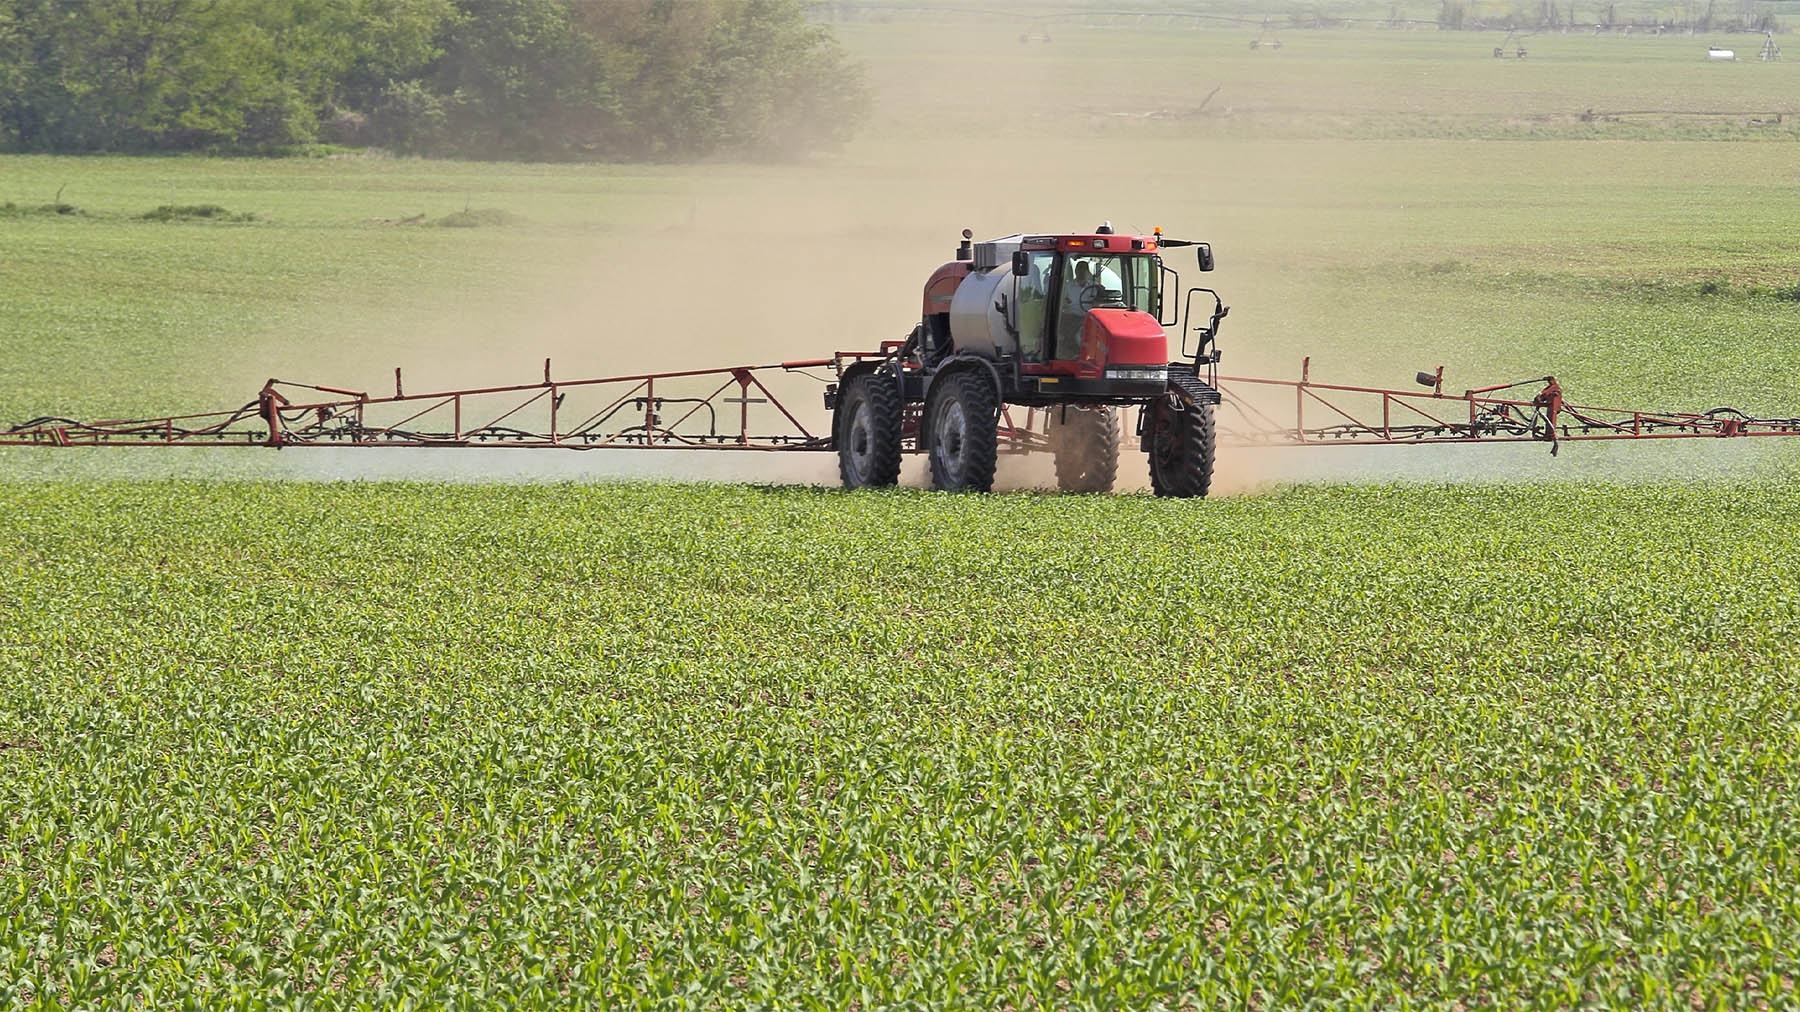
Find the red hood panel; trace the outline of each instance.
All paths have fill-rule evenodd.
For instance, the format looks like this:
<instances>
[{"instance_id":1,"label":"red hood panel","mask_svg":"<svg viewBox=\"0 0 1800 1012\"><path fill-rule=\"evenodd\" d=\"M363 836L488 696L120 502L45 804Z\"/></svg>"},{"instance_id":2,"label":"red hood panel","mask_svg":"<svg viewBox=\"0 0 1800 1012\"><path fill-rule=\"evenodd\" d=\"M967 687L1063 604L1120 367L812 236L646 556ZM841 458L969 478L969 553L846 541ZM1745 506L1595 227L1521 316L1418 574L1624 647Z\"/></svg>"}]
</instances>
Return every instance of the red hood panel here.
<instances>
[{"instance_id":1,"label":"red hood panel","mask_svg":"<svg viewBox=\"0 0 1800 1012\"><path fill-rule=\"evenodd\" d=\"M1168 365L1168 342L1162 327L1153 315L1140 311L1125 309L1093 309L1088 314L1084 324L1080 348L1079 361L1083 371L1098 376L1109 366Z\"/></svg>"}]
</instances>

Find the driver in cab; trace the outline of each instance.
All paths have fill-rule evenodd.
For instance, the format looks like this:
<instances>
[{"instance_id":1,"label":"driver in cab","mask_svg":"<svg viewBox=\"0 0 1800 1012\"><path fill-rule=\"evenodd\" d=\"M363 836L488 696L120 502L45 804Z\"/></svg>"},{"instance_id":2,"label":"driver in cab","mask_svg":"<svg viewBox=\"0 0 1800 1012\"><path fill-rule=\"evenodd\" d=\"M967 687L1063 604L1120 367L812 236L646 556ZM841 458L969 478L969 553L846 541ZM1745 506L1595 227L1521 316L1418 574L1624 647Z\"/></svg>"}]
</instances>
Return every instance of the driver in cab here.
<instances>
[{"instance_id":1,"label":"driver in cab","mask_svg":"<svg viewBox=\"0 0 1800 1012\"><path fill-rule=\"evenodd\" d=\"M1075 359L1079 353L1082 330L1088 310L1117 298L1120 287L1117 278L1094 258L1070 257L1067 262L1061 293L1055 357L1060 360Z\"/></svg>"}]
</instances>

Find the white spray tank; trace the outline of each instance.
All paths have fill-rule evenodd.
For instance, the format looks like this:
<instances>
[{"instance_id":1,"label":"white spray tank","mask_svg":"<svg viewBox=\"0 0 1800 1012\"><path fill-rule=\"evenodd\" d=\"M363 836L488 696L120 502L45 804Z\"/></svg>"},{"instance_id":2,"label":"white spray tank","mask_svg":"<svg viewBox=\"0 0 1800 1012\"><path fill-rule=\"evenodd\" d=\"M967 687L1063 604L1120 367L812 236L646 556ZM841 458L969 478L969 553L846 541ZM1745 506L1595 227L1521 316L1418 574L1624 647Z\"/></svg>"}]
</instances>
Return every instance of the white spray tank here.
<instances>
[{"instance_id":1,"label":"white spray tank","mask_svg":"<svg viewBox=\"0 0 1800 1012\"><path fill-rule=\"evenodd\" d=\"M971 271L961 282L953 295L949 311L950 334L954 349L990 359L1017 354L1017 338L1011 331L1008 320L1016 290L1011 268L1013 254L1022 248L1023 235L1014 235L995 240L974 244Z\"/></svg>"}]
</instances>

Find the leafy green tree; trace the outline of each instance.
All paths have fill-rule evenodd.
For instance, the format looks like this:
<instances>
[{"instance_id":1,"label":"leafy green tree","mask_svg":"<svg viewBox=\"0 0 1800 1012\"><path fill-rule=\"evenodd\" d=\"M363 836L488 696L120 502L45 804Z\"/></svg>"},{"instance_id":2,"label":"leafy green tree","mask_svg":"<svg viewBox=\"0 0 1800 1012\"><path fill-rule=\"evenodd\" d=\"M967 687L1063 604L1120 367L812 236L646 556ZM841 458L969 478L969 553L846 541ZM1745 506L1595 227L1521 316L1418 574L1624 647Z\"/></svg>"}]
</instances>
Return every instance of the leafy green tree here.
<instances>
[{"instance_id":1,"label":"leafy green tree","mask_svg":"<svg viewBox=\"0 0 1800 1012\"><path fill-rule=\"evenodd\" d=\"M0 0L0 78L7 96L0 108L0 136L12 146L61 150L178 149L202 147L278 147L315 139L319 115L335 108L340 92L373 79L385 80L410 73L436 56L432 43L451 10L448 0L83 0Z\"/></svg>"},{"instance_id":2,"label":"leafy green tree","mask_svg":"<svg viewBox=\"0 0 1800 1012\"><path fill-rule=\"evenodd\" d=\"M719 20L715 3L679 0L619 0L609 3L582 3L576 8L585 33L593 39L602 71L623 98L607 142L615 157L671 160L708 154L719 131L716 82L701 71Z\"/></svg>"},{"instance_id":3,"label":"leafy green tree","mask_svg":"<svg viewBox=\"0 0 1800 1012\"><path fill-rule=\"evenodd\" d=\"M796 0L619 0L578 4L583 26L596 42L608 78L623 97L615 144L627 157L677 159L719 154L760 157L790 156L843 141L867 112L869 95L863 75L825 28L808 24Z\"/></svg>"},{"instance_id":4,"label":"leafy green tree","mask_svg":"<svg viewBox=\"0 0 1800 1012\"><path fill-rule=\"evenodd\" d=\"M0 0L0 146L12 149L73 151L184 149L278 150L326 137L432 154L519 158L676 159L719 155L765 157L793 155L841 141L868 106L864 79L826 30L808 23L795 0Z\"/></svg>"},{"instance_id":5,"label":"leafy green tree","mask_svg":"<svg viewBox=\"0 0 1800 1012\"><path fill-rule=\"evenodd\" d=\"M269 0L265 21L278 26L277 57L283 76L302 83L301 89L322 116L358 121L386 100L389 90L428 69L442 55L441 38L457 8L448 0ZM354 128L347 139L358 139Z\"/></svg>"},{"instance_id":6,"label":"leafy green tree","mask_svg":"<svg viewBox=\"0 0 1800 1012\"><path fill-rule=\"evenodd\" d=\"M9 148L20 144L20 118L29 106L27 92L33 82L30 70L30 40L21 25L20 0L0 0L0 148Z\"/></svg>"},{"instance_id":7,"label":"leafy green tree","mask_svg":"<svg viewBox=\"0 0 1800 1012\"><path fill-rule=\"evenodd\" d=\"M570 7L560 0L459 0L458 11L449 21L432 82L447 104L448 132L434 147L477 156L525 155L558 156L581 150L606 128L613 104L591 39L576 28Z\"/></svg>"},{"instance_id":8,"label":"leafy green tree","mask_svg":"<svg viewBox=\"0 0 1800 1012\"><path fill-rule=\"evenodd\" d=\"M868 95L863 81L827 29L806 23L796 0L724 0L706 66L715 79L720 131L716 145L726 151L780 157L803 153L817 145L845 141L866 110Z\"/></svg>"},{"instance_id":9,"label":"leafy green tree","mask_svg":"<svg viewBox=\"0 0 1800 1012\"><path fill-rule=\"evenodd\" d=\"M44 82L48 90L62 89L62 112L50 141L57 146L97 149L156 147L186 148L239 140L253 121L263 127L284 105L283 84L262 59L267 41L239 11L207 0L93 0L78 4L60 0L49 5L52 16L46 27L65 73L58 82Z\"/></svg>"}]
</instances>

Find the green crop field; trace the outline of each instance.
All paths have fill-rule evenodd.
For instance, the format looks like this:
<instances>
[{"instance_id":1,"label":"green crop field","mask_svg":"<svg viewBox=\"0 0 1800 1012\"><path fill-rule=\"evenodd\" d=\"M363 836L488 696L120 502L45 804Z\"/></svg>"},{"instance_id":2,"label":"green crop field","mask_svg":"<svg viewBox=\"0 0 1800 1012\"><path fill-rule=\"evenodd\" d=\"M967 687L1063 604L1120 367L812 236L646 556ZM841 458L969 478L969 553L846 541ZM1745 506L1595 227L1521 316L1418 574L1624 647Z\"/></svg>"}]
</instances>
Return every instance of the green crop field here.
<instances>
[{"instance_id":1,"label":"green crop field","mask_svg":"<svg viewBox=\"0 0 1800 1012\"><path fill-rule=\"evenodd\" d=\"M887 1008L1786 1008L1800 1006L1800 450L1770 442L1641 446L1231 454L1220 465L1239 494L1210 500L823 490L830 462L567 459L284 451L0 451L0 1008L328 1007ZM147 414L237 406L270 376L379 390L404 365L409 386L582 374L771 361L901 337L917 318L919 286L966 225L985 235L1115 224L1212 240L1232 314L1221 337L1227 370L1389 383L1443 363L1452 388L1554 373L1578 401L1800 415L1800 62L1707 64L1709 42L1754 52L1746 37L1533 36L1527 60L1493 59L1494 33L1283 30L1281 51L1249 50L1253 29L1056 26L1053 42L1018 42L1018 24L948 15L842 25L877 90L874 120L846 150L797 165L612 166L434 162L350 153L298 160L0 157L0 426L45 414Z\"/></svg>"},{"instance_id":2,"label":"green crop field","mask_svg":"<svg viewBox=\"0 0 1800 1012\"><path fill-rule=\"evenodd\" d=\"M0 983L14 1002L170 1004L189 989L205 1004L371 1003L782 1007L914 1004L1145 1007L1783 1005L1794 1002L1800 804L1794 791L1800 521L1792 482L1759 487L1300 490L1194 505L1137 498L854 496L794 489L218 485L10 486L1 499L0 590L10 602L0 663L4 779Z\"/></svg>"}]
</instances>

